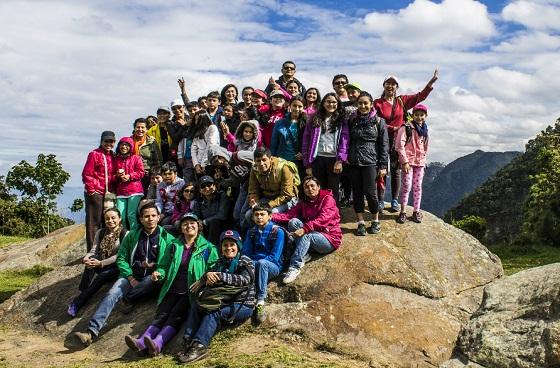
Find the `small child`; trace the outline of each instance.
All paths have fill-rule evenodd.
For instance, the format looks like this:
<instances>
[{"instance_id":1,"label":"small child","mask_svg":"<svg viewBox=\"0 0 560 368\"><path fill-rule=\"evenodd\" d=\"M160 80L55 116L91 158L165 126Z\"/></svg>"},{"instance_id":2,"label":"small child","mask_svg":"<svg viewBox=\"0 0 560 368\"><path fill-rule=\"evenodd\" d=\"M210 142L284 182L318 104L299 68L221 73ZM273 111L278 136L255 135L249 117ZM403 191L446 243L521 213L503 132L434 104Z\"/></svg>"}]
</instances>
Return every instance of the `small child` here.
<instances>
[{"instance_id":1,"label":"small child","mask_svg":"<svg viewBox=\"0 0 560 368\"><path fill-rule=\"evenodd\" d=\"M422 215L420 211L420 207L422 192L422 184L426 162L426 158L429 138L428 133L428 126L425 121L427 116L427 106L420 104L416 104L413 109L413 120L411 124L405 124L399 128L395 142L400 164L402 169L402 187L400 195L400 204L401 212L396 222L403 224L407 219L405 209L408 202L409 193L412 187L413 199L413 206L414 210L411 220L417 223L421 223Z\"/></svg>"},{"instance_id":2,"label":"small child","mask_svg":"<svg viewBox=\"0 0 560 368\"><path fill-rule=\"evenodd\" d=\"M161 183L163 179L161 175L161 168L159 167L154 167L150 169L150 184L147 191L146 195L146 199L148 199L155 200L157 196L157 186Z\"/></svg>"},{"instance_id":3,"label":"small child","mask_svg":"<svg viewBox=\"0 0 560 368\"><path fill-rule=\"evenodd\" d=\"M177 167L173 162L169 161L163 165L161 169L163 181L159 184L157 188L156 205L160 213L162 214L160 222L162 226L171 224L171 220L176 201L178 200L178 195L179 191L185 184L184 180L177 176Z\"/></svg>"},{"instance_id":4,"label":"small child","mask_svg":"<svg viewBox=\"0 0 560 368\"><path fill-rule=\"evenodd\" d=\"M259 130L259 123L255 120L242 121L235 131L235 136L227 127L223 130L228 142L227 150L231 152L244 151L249 151L253 152L257 147L261 145Z\"/></svg>"},{"instance_id":5,"label":"small child","mask_svg":"<svg viewBox=\"0 0 560 368\"><path fill-rule=\"evenodd\" d=\"M140 156L132 154L132 147L134 147L134 140L130 137L122 137L117 146L117 153L116 158L117 168L117 172L116 176L117 180L116 193L117 197L116 206L123 218L123 224L127 229L132 230L136 228L137 224L137 209L140 201L144 195L141 180L144 175L144 167Z\"/></svg>"}]
</instances>

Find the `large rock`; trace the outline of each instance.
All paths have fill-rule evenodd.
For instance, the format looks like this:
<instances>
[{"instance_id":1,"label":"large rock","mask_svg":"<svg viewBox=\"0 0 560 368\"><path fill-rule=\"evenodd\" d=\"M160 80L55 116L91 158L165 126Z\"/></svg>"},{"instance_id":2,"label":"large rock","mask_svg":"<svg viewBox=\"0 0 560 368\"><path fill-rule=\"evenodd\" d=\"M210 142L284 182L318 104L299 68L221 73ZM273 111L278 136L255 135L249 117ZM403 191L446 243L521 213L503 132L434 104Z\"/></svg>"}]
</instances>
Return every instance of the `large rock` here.
<instances>
[{"instance_id":1,"label":"large rock","mask_svg":"<svg viewBox=\"0 0 560 368\"><path fill-rule=\"evenodd\" d=\"M487 367L500 368L516 368L560 367L560 263L545 266L526 270L495 282L485 288L482 305L462 331L458 340L458 347L469 360Z\"/></svg>"},{"instance_id":2,"label":"large rock","mask_svg":"<svg viewBox=\"0 0 560 368\"><path fill-rule=\"evenodd\" d=\"M429 214L425 214L424 222L420 224L409 222L401 226L392 221L382 221L382 234L357 237L353 235L355 224L350 222L343 225L345 235L342 247L336 252L306 265L300 277L288 286L271 285L270 298L277 304L270 307L268 326L287 330L300 329L320 344L326 344L342 351L352 352L383 366L400 367L437 365L451 357L461 325L478 308L482 295L481 287L504 275L500 261L474 238ZM344 218L351 218L351 211L345 211ZM386 219L394 220L394 216L387 215Z\"/></svg>"},{"instance_id":3,"label":"large rock","mask_svg":"<svg viewBox=\"0 0 560 368\"><path fill-rule=\"evenodd\" d=\"M271 282L267 307L268 319L264 326L288 335L295 333L315 345L330 350L348 353L365 360L373 367L432 367L450 359L461 327L478 308L482 299L482 287L503 275L500 260L472 237L427 213L422 224L408 223L402 225L396 224L394 215L385 215L382 219L382 234L359 237L353 235L354 227L352 211L345 210L342 217L349 223L343 224L344 242L339 250L328 256L318 257L306 265L297 281L287 287ZM80 318L70 320L65 314L66 305L76 294L82 267L74 262L65 264L44 276L29 288L17 294L0 306L0 322L40 331L57 339L64 339L67 346L73 350L72 332L84 329L104 291L100 292L80 313ZM124 335L141 332L153 317L155 306L154 301L138 307L134 315L122 315L117 306L99 340L89 348L101 353L106 360L121 357L128 351L123 342ZM79 241L65 251L66 255L75 254L75 260L84 253L84 246Z\"/></svg>"}]
</instances>

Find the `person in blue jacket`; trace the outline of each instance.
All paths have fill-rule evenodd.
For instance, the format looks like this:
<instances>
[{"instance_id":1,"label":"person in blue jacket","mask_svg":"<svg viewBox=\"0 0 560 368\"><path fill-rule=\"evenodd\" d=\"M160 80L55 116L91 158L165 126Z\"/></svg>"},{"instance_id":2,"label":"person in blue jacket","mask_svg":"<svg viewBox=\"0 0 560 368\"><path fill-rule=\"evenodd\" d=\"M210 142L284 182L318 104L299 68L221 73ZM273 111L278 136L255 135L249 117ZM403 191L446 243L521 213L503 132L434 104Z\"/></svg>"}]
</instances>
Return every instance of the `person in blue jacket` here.
<instances>
[{"instance_id":1,"label":"person in blue jacket","mask_svg":"<svg viewBox=\"0 0 560 368\"><path fill-rule=\"evenodd\" d=\"M253 208L253 220L255 225L248 230L243 246L243 254L252 259L255 267L256 305L254 316L254 321L258 324L262 323L265 318L264 305L266 296L268 280L277 276L280 272L282 268L282 256L285 234L281 227L272 223L271 218L272 210L270 207L256 204Z\"/></svg>"}]
</instances>

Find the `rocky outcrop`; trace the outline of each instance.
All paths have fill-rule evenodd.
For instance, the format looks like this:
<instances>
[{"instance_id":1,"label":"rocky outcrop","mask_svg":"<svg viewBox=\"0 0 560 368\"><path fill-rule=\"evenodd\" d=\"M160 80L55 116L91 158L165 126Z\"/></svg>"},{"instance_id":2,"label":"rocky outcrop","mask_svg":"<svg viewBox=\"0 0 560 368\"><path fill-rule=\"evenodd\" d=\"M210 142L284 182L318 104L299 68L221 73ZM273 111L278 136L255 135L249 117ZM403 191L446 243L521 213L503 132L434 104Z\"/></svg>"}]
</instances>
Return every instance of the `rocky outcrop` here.
<instances>
[{"instance_id":1,"label":"rocky outcrop","mask_svg":"<svg viewBox=\"0 0 560 368\"><path fill-rule=\"evenodd\" d=\"M287 286L271 282L265 327L286 335L293 333L324 349L350 354L366 361L373 367L434 367L450 359L461 327L480 306L483 287L503 275L500 260L471 236L426 213L422 224L408 223L398 226L393 215L387 214L382 217L382 234L358 237L353 234L352 210L344 210L344 239L342 247L331 255L317 257L306 265L297 281ZM40 331L57 339L63 337L68 348L73 348L72 332L84 329L102 295L103 289L80 313L79 318L71 320L65 314L66 304L76 293L82 266L76 263L66 263L41 278L37 283L17 294L0 306L0 322ZM122 315L117 306L99 340L89 348L100 352L106 360L121 357L128 351L123 342L124 335L141 332L153 316L156 304L152 301L138 307L133 315ZM85 246L75 243L64 254L83 254Z\"/></svg>"},{"instance_id":2,"label":"rocky outcrop","mask_svg":"<svg viewBox=\"0 0 560 368\"><path fill-rule=\"evenodd\" d=\"M494 282L485 288L482 304L461 332L458 341L458 349L468 360L486 367L499 368L530 368L560 367L560 263L526 270L509 277Z\"/></svg>"}]
</instances>

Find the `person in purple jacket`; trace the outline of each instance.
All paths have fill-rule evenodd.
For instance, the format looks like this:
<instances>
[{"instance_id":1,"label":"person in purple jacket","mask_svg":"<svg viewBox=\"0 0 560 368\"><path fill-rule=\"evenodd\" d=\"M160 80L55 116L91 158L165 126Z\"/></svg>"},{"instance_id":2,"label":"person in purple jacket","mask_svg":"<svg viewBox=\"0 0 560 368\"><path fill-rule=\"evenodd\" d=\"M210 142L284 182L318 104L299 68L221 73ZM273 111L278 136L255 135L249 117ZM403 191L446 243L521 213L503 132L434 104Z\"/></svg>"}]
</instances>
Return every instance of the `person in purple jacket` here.
<instances>
[{"instance_id":1,"label":"person in purple jacket","mask_svg":"<svg viewBox=\"0 0 560 368\"><path fill-rule=\"evenodd\" d=\"M347 161L348 141L348 126L345 117L344 108L336 93L327 93L322 100L318 112L314 117L306 126L303 134L302 147L303 162L307 175L313 175L317 177L322 186L331 190L338 205L339 202L339 189L341 173L343 168L343 162Z\"/></svg>"}]
</instances>

